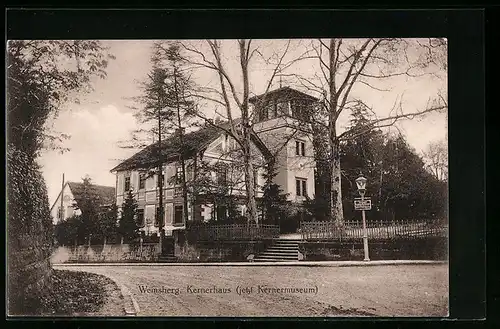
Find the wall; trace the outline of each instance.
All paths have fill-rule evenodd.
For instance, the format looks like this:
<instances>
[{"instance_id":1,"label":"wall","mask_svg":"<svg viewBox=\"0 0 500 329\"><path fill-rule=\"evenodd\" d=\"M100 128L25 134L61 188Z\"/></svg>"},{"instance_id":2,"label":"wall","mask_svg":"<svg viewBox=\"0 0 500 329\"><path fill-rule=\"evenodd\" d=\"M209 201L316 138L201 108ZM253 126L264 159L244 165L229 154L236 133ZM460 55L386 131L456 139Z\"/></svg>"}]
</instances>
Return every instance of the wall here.
<instances>
[{"instance_id":1,"label":"wall","mask_svg":"<svg viewBox=\"0 0 500 329\"><path fill-rule=\"evenodd\" d=\"M119 244L114 245L107 245L67 247L60 247L55 250L50 259L52 264L65 263L107 263L130 262L155 262L159 261L159 244L145 244L141 250L140 245ZM270 245L271 241L228 241L220 242L212 241L189 243L185 240L176 238L174 251L177 262L248 262L247 257L251 254L256 254L265 250Z\"/></svg>"},{"instance_id":2,"label":"wall","mask_svg":"<svg viewBox=\"0 0 500 329\"><path fill-rule=\"evenodd\" d=\"M447 260L447 238L439 237L417 239L369 240L369 254L370 260ZM304 256L304 260L318 261L333 260L364 260L364 249L362 241L351 242L327 241L317 241L315 242L303 242L299 244L299 250Z\"/></svg>"},{"instance_id":3,"label":"wall","mask_svg":"<svg viewBox=\"0 0 500 329\"><path fill-rule=\"evenodd\" d=\"M175 247L175 256L178 262L248 262L247 257L252 254L254 255L265 250L271 243L270 239L269 241L212 241L189 243L185 241L180 242L176 240Z\"/></svg>"}]
</instances>

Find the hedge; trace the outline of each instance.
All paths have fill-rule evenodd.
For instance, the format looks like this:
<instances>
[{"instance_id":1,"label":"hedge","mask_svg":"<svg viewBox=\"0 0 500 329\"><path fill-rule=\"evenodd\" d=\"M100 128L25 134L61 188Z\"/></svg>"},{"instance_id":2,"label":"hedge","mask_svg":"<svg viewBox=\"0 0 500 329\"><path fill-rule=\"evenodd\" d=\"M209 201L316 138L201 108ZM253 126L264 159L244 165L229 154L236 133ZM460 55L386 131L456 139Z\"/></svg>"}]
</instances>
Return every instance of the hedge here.
<instances>
[{"instance_id":1,"label":"hedge","mask_svg":"<svg viewBox=\"0 0 500 329\"><path fill-rule=\"evenodd\" d=\"M7 237L8 315L25 315L38 314L42 303L41 299L49 277L51 273L50 256L53 250L53 231L47 192L44 180L39 167L34 159L12 145L8 145L7 154Z\"/></svg>"}]
</instances>

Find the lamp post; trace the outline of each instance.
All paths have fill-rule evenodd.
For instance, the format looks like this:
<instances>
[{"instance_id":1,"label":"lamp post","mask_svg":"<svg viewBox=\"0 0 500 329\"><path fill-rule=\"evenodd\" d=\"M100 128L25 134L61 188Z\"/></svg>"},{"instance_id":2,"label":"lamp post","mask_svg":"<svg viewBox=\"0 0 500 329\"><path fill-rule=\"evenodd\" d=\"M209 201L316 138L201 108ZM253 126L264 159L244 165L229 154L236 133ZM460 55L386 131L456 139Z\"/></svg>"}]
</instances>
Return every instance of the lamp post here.
<instances>
[{"instance_id":1,"label":"lamp post","mask_svg":"<svg viewBox=\"0 0 500 329\"><path fill-rule=\"evenodd\" d=\"M366 224L365 210L363 208L362 212L363 228L363 232L364 254L364 261L370 261L369 257L368 240ZM360 173L359 177L356 179L356 183L358 190L359 193L361 197L361 203L364 204L364 197L366 190L366 185L367 179Z\"/></svg>"}]
</instances>

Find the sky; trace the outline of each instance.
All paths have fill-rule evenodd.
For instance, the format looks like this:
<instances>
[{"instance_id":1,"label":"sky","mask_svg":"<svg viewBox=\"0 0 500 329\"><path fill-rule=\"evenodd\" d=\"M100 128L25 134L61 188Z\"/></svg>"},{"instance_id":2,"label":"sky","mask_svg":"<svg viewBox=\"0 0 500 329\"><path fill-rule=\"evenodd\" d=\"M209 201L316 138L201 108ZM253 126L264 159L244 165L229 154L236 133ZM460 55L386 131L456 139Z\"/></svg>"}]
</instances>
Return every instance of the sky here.
<instances>
[{"instance_id":1,"label":"sky","mask_svg":"<svg viewBox=\"0 0 500 329\"><path fill-rule=\"evenodd\" d=\"M139 126L130 107L134 103L129 99L140 94L139 82L144 80L151 67L149 62L152 40L119 40L103 42L117 58L109 63L107 70L107 78L93 81L94 91L80 97L80 104L64 104L57 116L50 119L47 124L50 129L70 135L60 146L70 149L63 153L48 150L43 152L38 161L42 167L42 171L46 180L50 204L54 202L60 190L63 172L67 181L79 181L88 174L94 184L115 186L115 177L109 170L139 150L119 148L120 142L130 140L133 130ZM405 112L413 112L425 108L428 99L436 94L438 90L446 90L446 78L427 77L414 79L399 78L378 82L377 87L391 90L383 92L361 85L353 89L352 94L363 99L380 117L388 114L396 100L402 96ZM429 143L445 139L447 135L447 124L446 113L433 113L422 118L400 122L397 126L417 152L421 153ZM265 92L272 67L265 65L262 58L271 58L287 47L287 40L255 40L252 45L260 49L262 56L255 56L250 68L250 84L251 94L259 94ZM223 40L222 45L223 59L228 72L235 84L236 89L240 90L241 71L237 57L238 49L234 40ZM284 59L285 62L299 56L309 49L310 40L293 40ZM213 86L217 81L217 76L205 69L196 71L193 75L198 85ZM290 67L289 71L306 76L315 72L314 63L304 60ZM343 113L339 121L339 127L341 132L348 120L348 113ZM197 49L203 51L208 50L202 41L192 41L192 45ZM213 115L214 104L201 104ZM280 83L287 86L291 81L285 77ZM276 78L271 90L280 86Z\"/></svg>"}]
</instances>

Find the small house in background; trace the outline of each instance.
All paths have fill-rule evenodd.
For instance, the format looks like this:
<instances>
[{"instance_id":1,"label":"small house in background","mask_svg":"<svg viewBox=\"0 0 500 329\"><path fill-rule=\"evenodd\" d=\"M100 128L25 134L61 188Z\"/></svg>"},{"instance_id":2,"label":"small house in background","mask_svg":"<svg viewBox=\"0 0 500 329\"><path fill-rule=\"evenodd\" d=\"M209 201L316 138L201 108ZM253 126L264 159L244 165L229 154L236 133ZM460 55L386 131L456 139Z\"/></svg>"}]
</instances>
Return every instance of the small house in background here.
<instances>
[{"instance_id":1,"label":"small house in background","mask_svg":"<svg viewBox=\"0 0 500 329\"><path fill-rule=\"evenodd\" d=\"M77 208L79 201L81 201L84 196L84 184L80 182L66 182L60 192L50 210L54 223L64 220L73 216L74 215L80 215L81 211ZM115 187L96 185L92 184L91 187L96 198L99 207L107 207L114 204L116 196Z\"/></svg>"}]
</instances>

